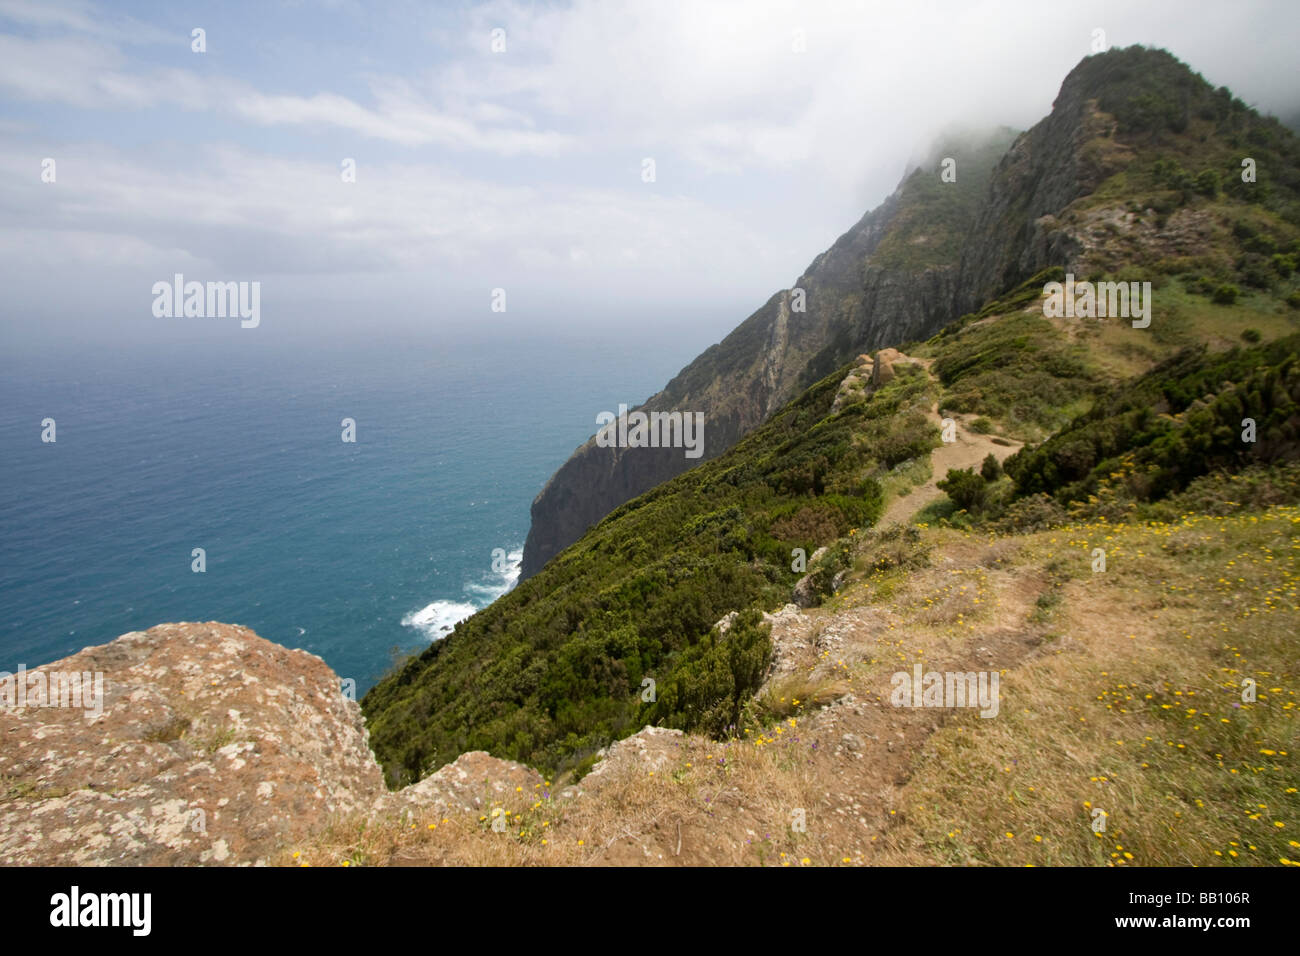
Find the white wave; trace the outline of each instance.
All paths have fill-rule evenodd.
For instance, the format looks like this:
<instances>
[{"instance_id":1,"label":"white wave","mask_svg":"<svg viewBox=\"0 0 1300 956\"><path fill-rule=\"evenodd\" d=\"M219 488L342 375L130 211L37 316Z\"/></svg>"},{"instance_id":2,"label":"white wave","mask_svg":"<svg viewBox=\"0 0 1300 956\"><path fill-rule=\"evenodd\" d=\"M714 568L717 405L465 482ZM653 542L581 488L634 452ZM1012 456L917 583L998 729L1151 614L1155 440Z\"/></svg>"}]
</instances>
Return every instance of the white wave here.
<instances>
[{"instance_id":1,"label":"white wave","mask_svg":"<svg viewBox=\"0 0 1300 956\"><path fill-rule=\"evenodd\" d=\"M485 606L511 590L517 583L521 572L522 560L522 547L507 552L505 570L488 572L485 576L487 580L483 582L472 582L465 585L464 591L482 601L481 606Z\"/></svg>"},{"instance_id":2,"label":"white wave","mask_svg":"<svg viewBox=\"0 0 1300 956\"><path fill-rule=\"evenodd\" d=\"M463 590L470 600L466 601L438 600L417 611L408 613L401 621L402 625L418 629L432 641L441 639L452 633L456 624L511 590L518 583L522 562L522 547L517 547L507 552L505 570L486 572L482 581L466 583Z\"/></svg>"},{"instance_id":3,"label":"white wave","mask_svg":"<svg viewBox=\"0 0 1300 956\"><path fill-rule=\"evenodd\" d=\"M401 624L421 631L431 640L437 640L445 637L453 631L455 625L471 615L479 608L467 602L436 601L421 609L409 613L402 618Z\"/></svg>"}]
</instances>

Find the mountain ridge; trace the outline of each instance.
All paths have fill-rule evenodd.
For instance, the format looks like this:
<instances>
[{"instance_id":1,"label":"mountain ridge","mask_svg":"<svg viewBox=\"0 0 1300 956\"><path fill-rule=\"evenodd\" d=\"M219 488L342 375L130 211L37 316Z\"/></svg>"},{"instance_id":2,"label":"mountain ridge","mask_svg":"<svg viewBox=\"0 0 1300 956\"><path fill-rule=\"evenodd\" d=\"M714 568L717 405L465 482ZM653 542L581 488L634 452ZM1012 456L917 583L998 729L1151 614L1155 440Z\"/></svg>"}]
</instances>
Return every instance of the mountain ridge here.
<instances>
[{"instance_id":1,"label":"mountain ridge","mask_svg":"<svg viewBox=\"0 0 1300 956\"><path fill-rule=\"evenodd\" d=\"M1023 134L1001 128L963 146L939 145L931 155L956 160L956 181L941 182L938 169L911 169L893 193L817 256L790 288L804 290L808 311L792 322L790 289L779 291L719 343L704 351L640 408L704 412L707 423L706 459L735 443L796 393L859 353L918 340L1052 263L1076 264L1081 248L1052 218L1125 164L1124 148L1111 148L1117 133L1134 125L1126 83L1149 95L1141 74L1152 73L1151 85L1171 83L1187 108L1191 90L1210 86L1167 52L1134 47L1088 56L1065 77L1049 114ZM529 577L617 505L697 463L661 449L606 449L588 440L550 477L531 505L521 575ZM1187 123L1182 117L1171 120L1154 112L1137 117L1150 125ZM1102 102L1124 114L1117 118L1101 110Z\"/></svg>"}]
</instances>

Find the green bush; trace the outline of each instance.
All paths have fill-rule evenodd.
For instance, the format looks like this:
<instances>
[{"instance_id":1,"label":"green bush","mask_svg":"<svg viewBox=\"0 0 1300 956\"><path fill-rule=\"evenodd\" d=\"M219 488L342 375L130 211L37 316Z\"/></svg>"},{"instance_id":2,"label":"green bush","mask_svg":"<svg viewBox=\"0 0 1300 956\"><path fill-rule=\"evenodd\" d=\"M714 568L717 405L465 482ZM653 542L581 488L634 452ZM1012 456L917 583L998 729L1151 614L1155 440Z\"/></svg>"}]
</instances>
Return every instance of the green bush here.
<instances>
[{"instance_id":1,"label":"green bush","mask_svg":"<svg viewBox=\"0 0 1300 956\"><path fill-rule=\"evenodd\" d=\"M1204 346L1184 351L1138 379L1100 399L1093 408L1039 446L1019 451L1004 463L1020 497L1048 492L1062 503L1085 501L1116 474L1123 474L1125 493L1138 501L1156 501L1182 489L1192 480L1215 469L1236 471L1253 464L1295 458L1300 452L1300 334L1266 344L1212 355ZM1254 444L1239 440L1243 416L1256 419L1259 438Z\"/></svg>"},{"instance_id":2,"label":"green bush","mask_svg":"<svg viewBox=\"0 0 1300 956\"><path fill-rule=\"evenodd\" d=\"M1274 269L1271 260L1264 255L1253 253L1248 253L1240 258L1236 264L1238 273L1245 284L1254 288L1265 289L1270 288L1274 280Z\"/></svg>"},{"instance_id":3,"label":"green bush","mask_svg":"<svg viewBox=\"0 0 1300 956\"><path fill-rule=\"evenodd\" d=\"M997 480L1002 474L1002 466L994 454L990 452L983 461L981 466L980 473L983 479L987 482L992 482Z\"/></svg>"},{"instance_id":4,"label":"green bush","mask_svg":"<svg viewBox=\"0 0 1300 956\"><path fill-rule=\"evenodd\" d=\"M1275 240L1269 236L1261 234L1257 234L1251 236L1243 242L1243 248L1246 252L1258 254L1267 256L1275 253L1277 248Z\"/></svg>"},{"instance_id":5,"label":"green bush","mask_svg":"<svg viewBox=\"0 0 1300 956\"><path fill-rule=\"evenodd\" d=\"M985 479L970 469L950 469L945 479L938 481L935 485L943 490L957 507L974 515L982 512L987 502L987 491Z\"/></svg>"},{"instance_id":6,"label":"green bush","mask_svg":"<svg viewBox=\"0 0 1300 956\"><path fill-rule=\"evenodd\" d=\"M771 659L770 629L756 608L737 615L724 635L713 629L703 640L684 651L674 669L672 678L656 687L657 699L644 715L644 723L701 731L719 737L738 726L742 708L759 689Z\"/></svg>"},{"instance_id":7,"label":"green bush","mask_svg":"<svg viewBox=\"0 0 1300 956\"><path fill-rule=\"evenodd\" d=\"M1225 283L1218 286L1213 293L1212 299L1214 303L1229 305L1234 304L1239 294L1239 290L1237 286Z\"/></svg>"}]
</instances>

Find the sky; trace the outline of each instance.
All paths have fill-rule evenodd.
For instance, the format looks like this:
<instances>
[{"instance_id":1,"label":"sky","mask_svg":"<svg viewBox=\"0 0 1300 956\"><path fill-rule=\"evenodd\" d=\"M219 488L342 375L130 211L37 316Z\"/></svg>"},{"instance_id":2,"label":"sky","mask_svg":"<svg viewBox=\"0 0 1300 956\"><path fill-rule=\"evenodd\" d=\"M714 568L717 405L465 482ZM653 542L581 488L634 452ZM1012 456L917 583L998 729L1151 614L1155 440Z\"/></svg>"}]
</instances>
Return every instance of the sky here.
<instances>
[{"instance_id":1,"label":"sky","mask_svg":"<svg viewBox=\"0 0 1300 956\"><path fill-rule=\"evenodd\" d=\"M0 348L133 341L185 333L178 320L154 317L152 286L163 279L260 282L261 324L242 330L237 320L203 319L226 336L351 336L434 328L449 336L559 331L586 336L676 335L701 347L721 338L890 192L944 129L1005 125L1024 130L1047 113L1066 73L1092 50L1098 28L1109 46L1159 45L1260 110L1287 118L1300 112L1296 48L1300 9L1294 2L830 2L678 2L674 0L450 3L257 0L216 5L76 0L0 0ZM505 289L505 312L492 311L494 289ZM47 159L54 159L54 182L41 178Z\"/></svg>"}]
</instances>

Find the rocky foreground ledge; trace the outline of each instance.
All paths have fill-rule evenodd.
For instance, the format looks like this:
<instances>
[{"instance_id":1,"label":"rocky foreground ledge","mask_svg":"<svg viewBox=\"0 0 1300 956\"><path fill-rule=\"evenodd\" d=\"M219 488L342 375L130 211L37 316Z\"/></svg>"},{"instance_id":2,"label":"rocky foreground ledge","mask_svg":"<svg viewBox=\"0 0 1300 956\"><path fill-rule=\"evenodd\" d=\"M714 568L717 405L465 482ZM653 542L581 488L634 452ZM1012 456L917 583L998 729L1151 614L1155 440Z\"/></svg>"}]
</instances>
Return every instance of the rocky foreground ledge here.
<instances>
[{"instance_id":1,"label":"rocky foreground ledge","mask_svg":"<svg viewBox=\"0 0 1300 956\"><path fill-rule=\"evenodd\" d=\"M467 754L419 783L393 794L386 790L357 704L342 693L339 677L317 656L269 642L246 628L218 623L175 623L136 632L6 680L0 673L0 865L257 865L267 863L279 848L321 828L337 815L414 806L475 809L485 794L539 781L534 770L478 752ZM86 694L75 701L67 692L66 677L84 674ZM93 698L91 675L102 675L102 697ZM21 700L14 692L20 676L27 684Z\"/></svg>"}]
</instances>

